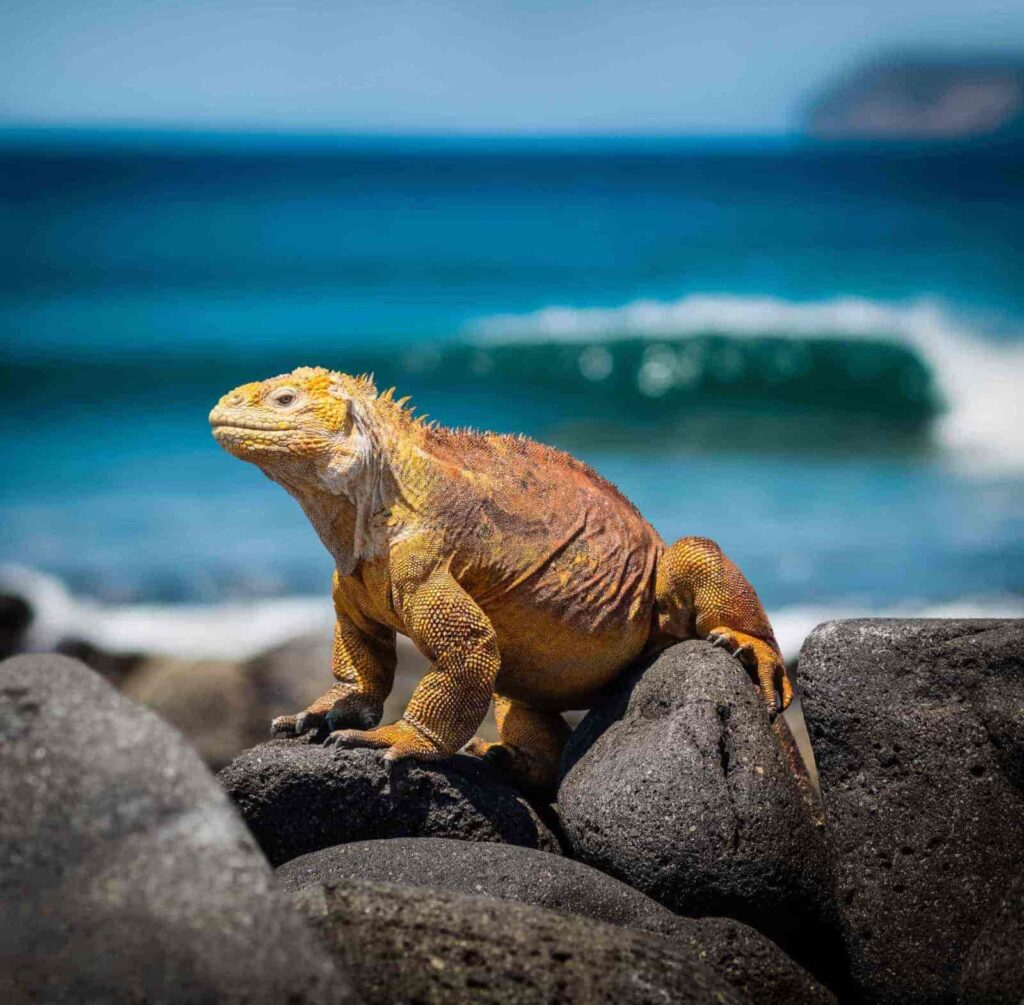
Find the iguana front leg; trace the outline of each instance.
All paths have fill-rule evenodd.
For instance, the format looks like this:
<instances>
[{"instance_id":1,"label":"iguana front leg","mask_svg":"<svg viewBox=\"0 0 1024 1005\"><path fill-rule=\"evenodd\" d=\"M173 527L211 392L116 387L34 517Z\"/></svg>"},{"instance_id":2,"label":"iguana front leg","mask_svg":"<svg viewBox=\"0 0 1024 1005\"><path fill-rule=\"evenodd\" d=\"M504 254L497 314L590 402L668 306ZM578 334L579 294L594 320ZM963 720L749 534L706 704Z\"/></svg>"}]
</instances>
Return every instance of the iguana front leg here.
<instances>
[{"instance_id":1,"label":"iguana front leg","mask_svg":"<svg viewBox=\"0 0 1024 1005\"><path fill-rule=\"evenodd\" d=\"M336 621L332 654L332 671L337 682L305 710L295 715L285 715L275 718L271 725L271 735L275 737L298 736L310 731L336 730L349 726L372 727L380 721L384 703L392 688L397 657L394 631L380 626L367 625L361 629L346 611L336 581L335 594Z\"/></svg>"},{"instance_id":2,"label":"iguana front leg","mask_svg":"<svg viewBox=\"0 0 1024 1005\"><path fill-rule=\"evenodd\" d=\"M404 715L398 722L370 730L345 729L332 733L325 742L341 747L386 747L385 760L394 761L409 758L434 761L452 756L470 740L487 712L500 661L495 632L487 616L445 568L419 580L418 576L392 581L395 605L413 642L433 663L414 691Z\"/></svg>"},{"instance_id":3,"label":"iguana front leg","mask_svg":"<svg viewBox=\"0 0 1024 1005\"><path fill-rule=\"evenodd\" d=\"M706 538L688 537L676 542L660 559L656 582L656 614L661 640L691 638L694 634L724 648L741 662L756 680L765 705L772 716L790 704L793 694L782 657L766 614L752 586L716 543Z\"/></svg>"}]
</instances>

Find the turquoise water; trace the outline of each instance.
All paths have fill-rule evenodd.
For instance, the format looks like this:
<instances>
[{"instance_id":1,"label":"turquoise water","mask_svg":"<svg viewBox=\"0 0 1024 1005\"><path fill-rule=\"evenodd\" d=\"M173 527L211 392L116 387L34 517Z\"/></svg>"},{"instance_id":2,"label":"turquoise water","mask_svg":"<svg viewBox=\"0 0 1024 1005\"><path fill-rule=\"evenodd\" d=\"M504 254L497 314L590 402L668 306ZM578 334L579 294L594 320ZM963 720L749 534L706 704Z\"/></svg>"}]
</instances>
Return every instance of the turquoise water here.
<instances>
[{"instance_id":1,"label":"turquoise water","mask_svg":"<svg viewBox=\"0 0 1024 1005\"><path fill-rule=\"evenodd\" d=\"M442 422L529 433L571 449L621 486L667 538L697 533L717 538L751 576L770 608L895 610L971 602L1024 611L1024 437L1020 401L1024 375L1024 152L1020 148L939 150L819 147L795 143L520 143L20 133L0 141L0 310L5 478L0 486L0 559L55 574L83 594L108 600L203 601L324 592L330 564L294 502L257 472L221 453L209 436L205 415L216 397L236 384L307 364L374 373Z\"/></svg>"}]
</instances>

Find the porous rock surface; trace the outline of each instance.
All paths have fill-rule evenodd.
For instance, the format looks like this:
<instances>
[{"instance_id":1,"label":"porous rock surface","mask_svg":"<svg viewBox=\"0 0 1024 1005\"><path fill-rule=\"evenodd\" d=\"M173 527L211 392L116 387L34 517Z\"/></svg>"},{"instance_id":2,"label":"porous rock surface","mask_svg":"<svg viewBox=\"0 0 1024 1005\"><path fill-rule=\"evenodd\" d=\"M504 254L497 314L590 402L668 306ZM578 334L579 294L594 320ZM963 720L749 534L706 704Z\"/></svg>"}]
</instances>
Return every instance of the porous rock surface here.
<instances>
[{"instance_id":1,"label":"porous rock surface","mask_svg":"<svg viewBox=\"0 0 1024 1005\"><path fill-rule=\"evenodd\" d=\"M0 998L6 1002L346 1002L352 1000L335 964L275 889L270 869L213 777L182 738L155 715L122 697L90 669L61 655L18 656L0 664Z\"/></svg>"},{"instance_id":2,"label":"porous rock surface","mask_svg":"<svg viewBox=\"0 0 1024 1005\"><path fill-rule=\"evenodd\" d=\"M582 863L534 849L504 844L466 842L440 838L418 838L358 842L326 849L291 860L277 869L278 882L285 890L295 891L309 885L340 884L353 880L391 883L513 901L587 917L602 922L659 933L692 950L740 993L761 1005L834 1002L833 996L763 935L734 920L719 918L695 919L680 917L635 889Z\"/></svg>"},{"instance_id":3,"label":"porous rock surface","mask_svg":"<svg viewBox=\"0 0 1024 1005\"><path fill-rule=\"evenodd\" d=\"M362 1001L374 1005L399 1001L451 1005L575 1002L633 1005L637 1003L716 1003L734 1005L747 1001L701 959L698 951L659 935L608 925L531 906L447 892L352 880L341 883L311 884L292 894L294 904L307 916L350 975Z\"/></svg>"},{"instance_id":4,"label":"porous rock surface","mask_svg":"<svg viewBox=\"0 0 1024 1005\"><path fill-rule=\"evenodd\" d=\"M627 882L677 912L700 916L729 916L751 925L769 936L816 973L831 978L842 968L836 933L832 867L820 812L789 731L779 717L772 726L749 677L737 661L706 643L694 640L671 647L650 664L623 676L593 708L570 739L563 756L557 808L572 855Z\"/></svg>"},{"instance_id":5,"label":"porous rock surface","mask_svg":"<svg viewBox=\"0 0 1024 1005\"><path fill-rule=\"evenodd\" d=\"M584 864L539 850L506 844L468 842L443 838L403 838L359 842L327 848L289 861L276 870L277 881L284 889L293 891L309 884L355 879L437 889L520 902L586 916L609 923L658 931L672 931L678 918L671 911L631 887Z\"/></svg>"},{"instance_id":6,"label":"porous rock surface","mask_svg":"<svg viewBox=\"0 0 1024 1005\"><path fill-rule=\"evenodd\" d=\"M993 912L968 953L962 972L959 1002L963 1005L1020 1005L1024 1000L1024 874L1022 874L997 909Z\"/></svg>"},{"instance_id":7,"label":"porous rock surface","mask_svg":"<svg viewBox=\"0 0 1024 1005\"><path fill-rule=\"evenodd\" d=\"M866 1000L885 1003L953 1002L968 951L1024 865L1024 620L869 620L827 623L806 640L800 659L803 699L837 856L839 899L852 975Z\"/></svg>"},{"instance_id":8,"label":"porous rock surface","mask_svg":"<svg viewBox=\"0 0 1024 1005\"><path fill-rule=\"evenodd\" d=\"M388 769L379 750L327 748L310 737L269 741L243 753L218 775L268 859L275 865L319 849L348 842L379 838L441 836L470 841L503 842L559 852L559 843L524 797L504 784L481 761L465 754L437 763L402 761Z\"/></svg>"}]
</instances>

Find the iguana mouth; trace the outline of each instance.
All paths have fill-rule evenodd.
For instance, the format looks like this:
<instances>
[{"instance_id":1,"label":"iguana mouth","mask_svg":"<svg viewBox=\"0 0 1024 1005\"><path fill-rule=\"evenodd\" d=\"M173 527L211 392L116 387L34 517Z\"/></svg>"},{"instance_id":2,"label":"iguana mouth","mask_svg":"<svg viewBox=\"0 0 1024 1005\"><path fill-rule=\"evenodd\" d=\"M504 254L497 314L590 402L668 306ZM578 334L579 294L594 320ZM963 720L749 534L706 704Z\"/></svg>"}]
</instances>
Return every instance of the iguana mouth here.
<instances>
[{"instance_id":1,"label":"iguana mouth","mask_svg":"<svg viewBox=\"0 0 1024 1005\"><path fill-rule=\"evenodd\" d=\"M212 430L214 434L220 431L243 430L253 430L265 432L284 432L291 431L293 427L289 424L283 423L269 423L252 420L234 419L230 420L215 420L212 424Z\"/></svg>"}]
</instances>

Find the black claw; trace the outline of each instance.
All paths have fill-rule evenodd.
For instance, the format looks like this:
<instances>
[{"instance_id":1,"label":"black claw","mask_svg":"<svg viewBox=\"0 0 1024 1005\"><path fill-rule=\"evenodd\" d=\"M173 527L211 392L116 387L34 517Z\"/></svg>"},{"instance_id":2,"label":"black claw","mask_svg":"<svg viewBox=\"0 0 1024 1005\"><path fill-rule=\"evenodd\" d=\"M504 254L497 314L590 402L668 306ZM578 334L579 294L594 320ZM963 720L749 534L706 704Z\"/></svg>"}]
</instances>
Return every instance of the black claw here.
<instances>
[{"instance_id":1,"label":"black claw","mask_svg":"<svg viewBox=\"0 0 1024 1005\"><path fill-rule=\"evenodd\" d=\"M310 716L308 712L303 712L296 716L294 730L296 736L301 736L309 727Z\"/></svg>"}]
</instances>

